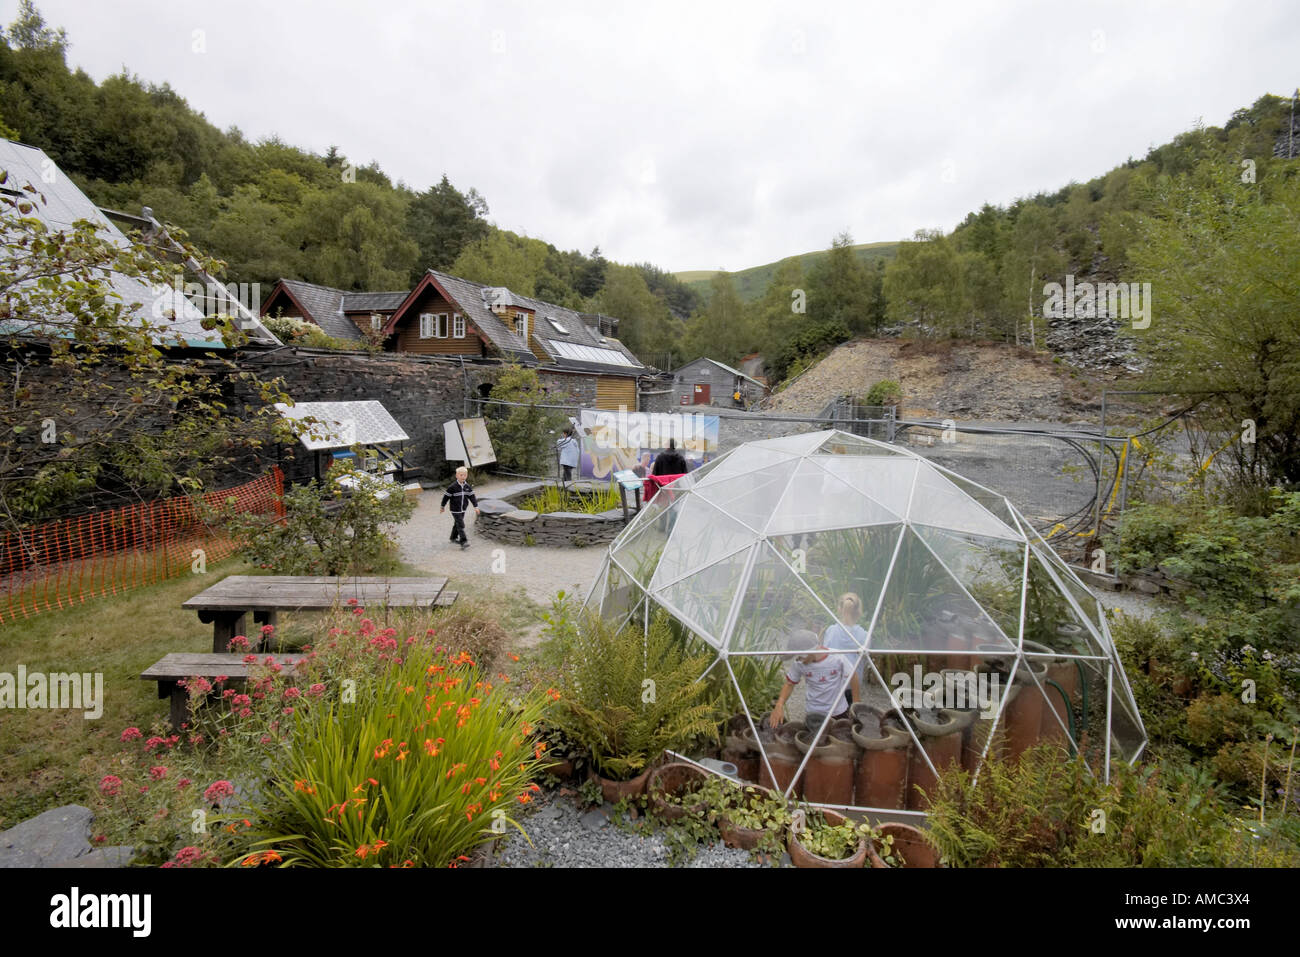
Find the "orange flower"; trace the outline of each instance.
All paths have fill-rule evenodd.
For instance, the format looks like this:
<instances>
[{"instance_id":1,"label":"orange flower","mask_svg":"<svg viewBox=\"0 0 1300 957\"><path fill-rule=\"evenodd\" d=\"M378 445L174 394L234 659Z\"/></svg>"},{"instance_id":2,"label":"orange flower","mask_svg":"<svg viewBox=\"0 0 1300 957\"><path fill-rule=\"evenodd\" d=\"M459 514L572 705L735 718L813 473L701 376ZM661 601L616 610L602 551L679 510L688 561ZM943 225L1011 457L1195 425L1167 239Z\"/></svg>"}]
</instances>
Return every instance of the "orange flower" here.
<instances>
[{"instance_id":1,"label":"orange flower","mask_svg":"<svg viewBox=\"0 0 1300 957\"><path fill-rule=\"evenodd\" d=\"M470 783L466 782L462 787L461 790L463 794L467 795L470 793L471 787Z\"/></svg>"},{"instance_id":2,"label":"orange flower","mask_svg":"<svg viewBox=\"0 0 1300 957\"><path fill-rule=\"evenodd\" d=\"M539 741L535 747L535 757L540 759L547 746L545 742Z\"/></svg>"},{"instance_id":3,"label":"orange flower","mask_svg":"<svg viewBox=\"0 0 1300 957\"><path fill-rule=\"evenodd\" d=\"M521 804L525 804L531 802L532 798L530 794L524 793L518 796L517 799Z\"/></svg>"},{"instance_id":4,"label":"orange flower","mask_svg":"<svg viewBox=\"0 0 1300 957\"><path fill-rule=\"evenodd\" d=\"M356 849L355 856L364 859L367 857L371 850L370 846L366 844L362 844Z\"/></svg>"},{"instance_id":5,"label":"orange flower","mask_svg":"<svg viewBox=\"0 0 1300 957\"><path fill-rule=\"evenodd\" d=\"M373 778L367 778L367 782L373 786L378 786L379 782Z\"/></svg>"},{"instance_id":6,"label":"orange flower","mask_svg":"<svg viewBox=\"0 0 1300 957\"><path fill-rule=\"evenodd\" d=\"M512 653L508 653L508 655L513 661L518 662L521 658L516 654Z\"/></svg>"},{"instance_id":7,"label":"orange flower","mask_svg":"<svg viewBox=\"0 0 1300 957\"><path fill-rule=\"evenodd\" d=\"M557 690L553 688L548 688L546 692L549 697L553 700L557 701L561 698L561 694Z\"/></svg>"},{"instance_id":8,"label":"orange flower","mask_svg":"<svg viewBox=\"0 0 1300 957\"><path fill-rule=\"evenodd\" d=\"M376 840L372 845L372 849L375 853L381 850L385 847L389 845L387 842L380 840Z\"/></svg>"},{"instance_id":9,"label":"orange flower","mask_svg":"<svg viewBox=\"0 0 1300 957\"><path fill-rule=\"evenodd\" d=\"M489 791L489 800L492 802L496 802L500 796L499 790L493 789Z\"/></svg>"},{"instance_id":10,"label":"orange flower","mask_svg":"<svg viewBox=\"0 0 1300 957\"><path fill-rule=\"evenodd\" d=\"M487 779L484 777L475 777L475 783L480 786L485 784Z\"/></svg>"},{"instance_id":11,"label":"orange flower","mask_svg":"<svg viewBox=\"0 0 1300 957\"><path fill-rule=\"evenodd\" d=\"M256 866L261 863L259 855L254 854L241 861L240 867L249 867Z\"/></svg>"},{"instance_id":12,"label":"orange flower","mask_svg":"<svg viewBox=\"0 0 1300 957\"><path fill-rule=\"evenodd\" d=\"M439 749L432 740L426 738L423 745L427 755L431 757L437 756Z\"/></svg>"},{"instance_id":13,"label":"orange flower","mask_svg":"<svg viewBox=\"0 0 1300 957\"><path fill-rule=\"evenodd\" d=\"M500 761L495 758L489 760L490 769L494 771L498 771L500 767Z\"/></svg>"},{"instance_id":14,"label":"orange flower","mask_svg":"<svg viewBox=\"0 0 1300 957\"><path fill-rule=\"evenodd\" d=\"M267 850L262 856L261 863L266 864L278 862L282 861L282 857L274 850Z\"/></svg>"},{"instance_id":15,"label":"orange flower","mask_svg":"<svg viewBox=\"0 0 1300 957\"><path fill-rule=\"evenodd\" d=\"M366 784L362 783L355 786L352 790L354 794L361 792L365 787Z\"/></svg>"}]
</instances>

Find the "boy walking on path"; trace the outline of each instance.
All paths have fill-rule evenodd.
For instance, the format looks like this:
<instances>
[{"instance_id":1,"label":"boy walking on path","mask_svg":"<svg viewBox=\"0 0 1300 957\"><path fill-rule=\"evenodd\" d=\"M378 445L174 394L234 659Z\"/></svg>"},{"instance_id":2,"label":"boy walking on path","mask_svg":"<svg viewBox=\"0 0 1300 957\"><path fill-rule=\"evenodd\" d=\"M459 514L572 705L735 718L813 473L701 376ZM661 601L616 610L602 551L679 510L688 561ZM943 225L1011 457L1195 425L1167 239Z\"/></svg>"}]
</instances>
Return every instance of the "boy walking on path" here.
<instances>
[{"instance_id":1,"label":"boy walking on path","mask_svg":"<svg viewBox=\"0 0 1300 957\"><path fill-rule=\"evenodd\" d=\"M444 512L450 500L452 509L453 525L450 538L450 542L459 542L462 549L468 548L468 539L465 531L464 520L465 513L468 507L467 502L473 505L476 515L481 514L472 488L467 480L468 471L465 466L457 468L454 481L445 492L441 502L440 513Z\"/></svg>"}]
</instances>

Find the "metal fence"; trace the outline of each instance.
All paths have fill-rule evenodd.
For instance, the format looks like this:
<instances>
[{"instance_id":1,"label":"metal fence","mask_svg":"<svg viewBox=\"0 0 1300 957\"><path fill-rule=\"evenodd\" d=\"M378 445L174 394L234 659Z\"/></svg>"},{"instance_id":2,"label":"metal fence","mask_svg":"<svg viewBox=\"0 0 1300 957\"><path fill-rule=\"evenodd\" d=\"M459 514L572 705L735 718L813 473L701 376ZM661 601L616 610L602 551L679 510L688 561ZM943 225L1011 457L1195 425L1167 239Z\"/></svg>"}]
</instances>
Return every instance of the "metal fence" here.
<instances>
[{"instance_id":1,"label":"metal fence","mask_svg":"<svg viewBox=\"0 0 1300 957\"><path fill-rule=\"evenodd\" d=\"M1122 436L1103 441L1096 432L969 423L898 419L893 407L866 407L845 399L829 403L819 416L799 416L710 408L701 413L719 417L718 454L749 442L832 428L902 446L996 492L1007 496L1044 536L1073 557L1080 557L1094 535L1099 489L1104 500L1115 486ZM558 432L538 437L551 465L544 475L527 476L547 479L559 477L558 457L553 451ZM561 416L578 419L581 406L545 406ZM479 401L479 414L511 405L488 399ZM1109 510L1103 509L1103 519L1111 518L1114 502Z\"/></svg>"}]
</instances>

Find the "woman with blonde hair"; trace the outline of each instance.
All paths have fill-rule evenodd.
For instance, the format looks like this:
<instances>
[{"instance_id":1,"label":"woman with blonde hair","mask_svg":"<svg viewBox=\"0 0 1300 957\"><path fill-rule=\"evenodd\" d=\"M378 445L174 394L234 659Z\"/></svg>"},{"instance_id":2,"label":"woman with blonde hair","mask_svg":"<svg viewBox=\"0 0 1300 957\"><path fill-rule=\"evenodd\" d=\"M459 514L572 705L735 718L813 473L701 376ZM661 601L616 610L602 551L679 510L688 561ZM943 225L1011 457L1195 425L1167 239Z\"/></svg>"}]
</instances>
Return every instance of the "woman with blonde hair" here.
<instances>
[{"instance_id":1,"label":"woman with blonde hair","mask_svg":"<svg viewBox=\"0 0 1300 957\"><path fill-rule=\"evenodd\" d=\"M827 627L823 633L821 644L831 650L843 652L847 663L855 669L860 687L865 675L865 659L859 660L861 650L866 646L867 634L859 623L863 614L863 601L855 592L845 592L839 597L836 608L838 622Z\"/></svg>"}]
</instances>

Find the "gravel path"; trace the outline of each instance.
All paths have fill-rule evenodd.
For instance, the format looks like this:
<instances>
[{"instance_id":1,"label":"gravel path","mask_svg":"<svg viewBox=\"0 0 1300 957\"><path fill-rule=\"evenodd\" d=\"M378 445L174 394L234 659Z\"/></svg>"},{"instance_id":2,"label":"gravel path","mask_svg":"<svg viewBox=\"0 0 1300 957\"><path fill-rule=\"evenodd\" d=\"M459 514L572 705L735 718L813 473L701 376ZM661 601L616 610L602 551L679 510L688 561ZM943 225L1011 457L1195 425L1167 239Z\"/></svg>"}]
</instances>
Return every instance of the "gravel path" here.
<instances>
[{"instance_id":1,"label":"gravel path","mask_svg":"<svg viewBox=\"0 0 1300 957\"><path fill-rule=\"evenodd\" d=\"M529 598L547 607L558 590L583 597L595 579L605 552L604 547L566 548L512 546L491 541L476 534L474 514L467 515L466 525L471 547L465 550L449 542L451 521L450 513L439 514L442 489L434 489L421 492L414 516L396 531L402 559L420 569L449 579L449 589L455 590L458 582L470 580L488 587L509 590L522 586ZM510 483L493 481L476 487L475 493L480 500L493 496L494 490L506 488Z\"/></svg>"},{"instance_id":2,"label":"gravel path","mask_svg":"<svg viewBox=\"0 0 1300 957\"><path fill-rule=\"evenodd\" d=\"M610 822L611 805L581 811L563 791L548 793L545 802L521 823L533 845L515 830L502 848L487 860L488 867L597 867L626 868L669 867L669 849L662 837L655 833L636 833ZM727 867L758 867L747 851L726 848L720 840L714 845L699 845L694 857L681 860L676 866L702 868Z\"/></svg>"}]
</instances>

